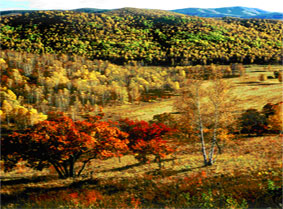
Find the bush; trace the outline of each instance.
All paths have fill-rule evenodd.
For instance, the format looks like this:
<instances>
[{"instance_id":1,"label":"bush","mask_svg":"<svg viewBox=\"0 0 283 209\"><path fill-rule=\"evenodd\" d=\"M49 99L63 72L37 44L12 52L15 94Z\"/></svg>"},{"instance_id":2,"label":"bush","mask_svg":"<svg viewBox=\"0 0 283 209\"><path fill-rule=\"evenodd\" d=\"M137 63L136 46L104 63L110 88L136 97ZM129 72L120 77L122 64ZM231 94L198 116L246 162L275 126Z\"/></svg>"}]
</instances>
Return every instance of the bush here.
<instances>
[{"instance_id":1,"label":"bush","mask_svg":"<svg viewBox=\"0 0 283 209\"><path fill-rule=\"evenodd\" d=\"M254 109L249 109L241 115L240 119L241 133L252 134L260 135L268 130L267 129L266 119L265 115L259 112L258 110Z\"/></svg>"},{"instance_id":2,"label":"bush","mask_svg":"<svg viewBox=\"0 0 283 209\"><path fill-rule=\"evenodd\" d=\"M249 109L247 110L243 113L242 114L239 119L239 123L241 128L241 133L249 134L255 134L260 135L264 133L282 133L283 128L282 115L283 107L283 103L281 102L275 104L269 103L268 103L263 107L261 112L255 109Z\"/></svg>"},{"instance_id":3,"label":"bush","mask_svg":"<svg viewBox=\"0 0 283 209\"><path fill-rule=\"evenodd\" d=\"M273 132L278 133L282 133L283 127L283 120L282 116L283 108L283 103L281 102L273 105L272 105L271 109L270 114L267 115L267 123L270 131Z\"/></svg>"},{"instance_id":4,"label":"bush","mask_svg":"<svg viewBox=\"0 0 283 209\"><path fill-rule=\"evenodd\" d=\"M267 76L265 74L261 74L259 77L259 80L262 81L266 81L267 80Z\"/></svg>"},{"instance_id":5,"label":"bush","mask_svg":"<svg viewBox=\"0 0 283 209\"><path fill-rule=\"evenodd\" d=\"M279 72L280 71L274 71L273 73L275 78L278 78Z\"/></svg>"},{"instance_id":6,"label":"bush","mask_svg":"<svg viewBox=\"0 0 283 209\"><path fill-rule=\"evenodd\" d=\"M283 72L281 72L278 74L278 78L279 82L282 82L283 80Z\"/></svg>"}]
</instances>

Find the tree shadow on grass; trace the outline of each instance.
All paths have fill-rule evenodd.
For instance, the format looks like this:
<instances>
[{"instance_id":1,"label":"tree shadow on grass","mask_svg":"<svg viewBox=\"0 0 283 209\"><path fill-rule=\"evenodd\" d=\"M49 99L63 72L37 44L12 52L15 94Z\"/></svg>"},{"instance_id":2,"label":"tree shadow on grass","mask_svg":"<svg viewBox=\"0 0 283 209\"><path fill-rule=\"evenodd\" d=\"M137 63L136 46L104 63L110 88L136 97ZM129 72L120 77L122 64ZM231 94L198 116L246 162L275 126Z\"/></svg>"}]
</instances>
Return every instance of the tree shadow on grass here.
<instances>
[{"instance_id":1,"label":"tree shadow on grass","mask_svg":"<svg viewBox=\"0 0 283 209\"><path fill-rule=\"evenodd\" d=\"M0 178L1 179L1 183L2 187L4 185L14 185L23 184L36 183L40 182L45 181L56 178L57 177L47 176L39 176L37 177L25 178L21 177L15 178L16 177L12 178Z\"/></svg>"},{"instance_id":2,"label":"tree shadow on grass","mask_svg":"<svg viewBox=\"0 0 283 209\"><path fill-rule=\"evenodd\" d=\"M109 169L106 169L98 172L110 172L113 171L111 172L116 171L122 171L132 168L137 167L144 164L145 163L137 163L129 165L128 165L121 167Z\"/></svg>"},{"instance_id":3,"label":"tree shadow on grass","mask_svg":"<svg viewBox=\"0 0 283 209\"><path fill-rule=\"evenodd\" d=\"M143 165L147 164L146 163L138 162L140 163L136 163L134 164L128 165L121 167L109 169L103 170L98 172L109 172L122 171L132 168L137 167ZM162 159L161 162L167 162L171 161L176 160L175 158L171 158L169 159ZM155 163L157 163L156 161Z\"/></svg>"},{"instance_id":4,"label":"tree shadow on grass","mask_svg":"<svg viewBox=\"0 0 283 209\"><path fill-rule=\"evenodd\" d=\"M163 177L168 177L176 175L180 173L184 173L186 172L193 171L193 170L205 167L206 166L196 166L198 167L185 168L180 170L164 169L158 169L146 172L147 175L159 175Z\"/></svg>"},{"instance_id":5,"label":"tree shadow on grass","mask_svg":"<svg viewBox=\"0 0 283 209\"><path fill-rule=\"evenodd\" d=\"M36 186L29 187L24 185L23 184L20 192L18 188L18 190L14 192L6 194L1 193L1 202L2 206L7 204L12 203L24 204L28 198L29 199L31 195L45 194L51 192L58 192L63 190L72 189L79 189L83 188L84 185L98 185L99 181L100 180L94 179L86 179L80 180L82 179L78 180L73 180L75 181L68 183L70 184L59 184L52 186L41 185L39 184ZM19 181L18 184L20 184ZM40 181L43 182L45 181ZM35 182L38 183L40 182Z\"/></svg>"},{"instance_id":6,"label":"tree shadow on grass","mask_svg":"<svg viewBox=\"0 0 283 209\"><path fill-rule=\"evenodd\" d=\"M280 84L278 83L261 83L257 85L267 86Z\"/></svg>"},{"instance_id":7,"label":"tree shadow on grass","mask_svg":"<svg viewBox=\"0 0 283 209\"><path fill-rule=\"evenodd\" d=\"M237 84L239 84L251 86L262 86L260 85L264 86L267 86L281 84L279 83L264 83L257 81L250 81L248 82L237 82Z\"/></svg>"},{"instance_id":8,"label":"tree shadow on grass","mask_svg":"<svg viewBox=\"0 0 283 209\"><path fill-rule=\"evenodd\" d=\"M252 85L257 84L257 85L261 83L257 81L248 81L246 82L237 82L237 84L250 85Z\"/></svg>"},{"instance_id":9,"label":"tree shadow on grass","mask_svg":"<svg viewBox=\"0 0 283 209\"><path fill-rule=\"evenodd\" d=\"M256 71L251 71L254 72L268 72L264 70L254 70Z\"/></svg>"}]
</instances>

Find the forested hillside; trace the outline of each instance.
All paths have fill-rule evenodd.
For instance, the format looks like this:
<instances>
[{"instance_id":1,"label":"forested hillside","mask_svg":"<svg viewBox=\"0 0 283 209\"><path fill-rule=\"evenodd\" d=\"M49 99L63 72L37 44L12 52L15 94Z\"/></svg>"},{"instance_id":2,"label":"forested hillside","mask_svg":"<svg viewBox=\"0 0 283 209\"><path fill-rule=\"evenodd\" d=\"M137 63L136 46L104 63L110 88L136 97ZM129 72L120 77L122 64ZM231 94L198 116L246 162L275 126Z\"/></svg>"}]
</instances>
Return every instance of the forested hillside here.
<instances>
[{"instance_id":1,"label":"forested hillside","mask_svg":"<svg viewBox=\"0 0 283 209\"><path fill-rule=\"evenodd\" d=\"M282 22L273 20L241 19L228 18L224 19L201 18L188 16L166 11L126 8L102 13L83 13L71 11L41 11L1 17L1 31L0 35L1 43L1 49L10 49L35 53L53 53L82 55L92 59L108 60L115 63L120 64L136 61L148 65L173 65L206 64L215 63L224 64L237 62L246 63L279 63L281 59Z\"/></svg>"}]
</instances>

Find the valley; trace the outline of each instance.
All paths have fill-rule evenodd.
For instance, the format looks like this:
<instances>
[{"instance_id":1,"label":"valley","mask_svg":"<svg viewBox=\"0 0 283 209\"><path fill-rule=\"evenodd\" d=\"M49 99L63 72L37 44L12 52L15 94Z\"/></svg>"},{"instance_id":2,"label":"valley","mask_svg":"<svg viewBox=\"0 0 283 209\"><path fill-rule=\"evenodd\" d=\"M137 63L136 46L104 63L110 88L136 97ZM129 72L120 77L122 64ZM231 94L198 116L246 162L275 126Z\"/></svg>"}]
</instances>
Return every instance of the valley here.
<instances>
[{"instance_id":1,"label":"valley","mask_svg":"<svg viewBox=\"0 0 283 209\"><path fill-rule=\"evenodd\" d=\"M102 9L86 8L70 10L20 10L1 12L0 23L0 59L1 81L0 89L1 145L0 175L1 183L1 208L11 208L282 208L282 114L283 110L282 21L277 19L280 13L272 13L254 8L238 7L207 9L196 8L173 11L125 7L120 9Z\"/></svg>"}]
</instances>

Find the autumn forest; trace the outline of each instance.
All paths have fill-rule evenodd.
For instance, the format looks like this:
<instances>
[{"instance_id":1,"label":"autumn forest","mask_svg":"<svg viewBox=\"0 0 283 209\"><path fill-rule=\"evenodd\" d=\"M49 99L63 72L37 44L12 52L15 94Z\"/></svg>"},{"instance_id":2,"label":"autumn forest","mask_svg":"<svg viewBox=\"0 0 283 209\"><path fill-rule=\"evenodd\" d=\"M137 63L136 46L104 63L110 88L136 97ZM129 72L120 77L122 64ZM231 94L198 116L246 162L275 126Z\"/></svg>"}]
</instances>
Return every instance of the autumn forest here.
<instances>
[{"instance_id":1,"label":"autumn forest","mask_svg":"<svg viewBox=\"0 0 283 209\"><path fill-rule=\"evenodd\" d=\"M159 10L124 8L123 9L88 12L74 11L33 11L16 14L8 14L0 17L0 59L1 81L0 91L1 143L1 207L6 208L282 208L282 200L282 93L283 71L282 65L282 21L265 19L217 18L203 18Z\"/></svg>"}]
</instances>

